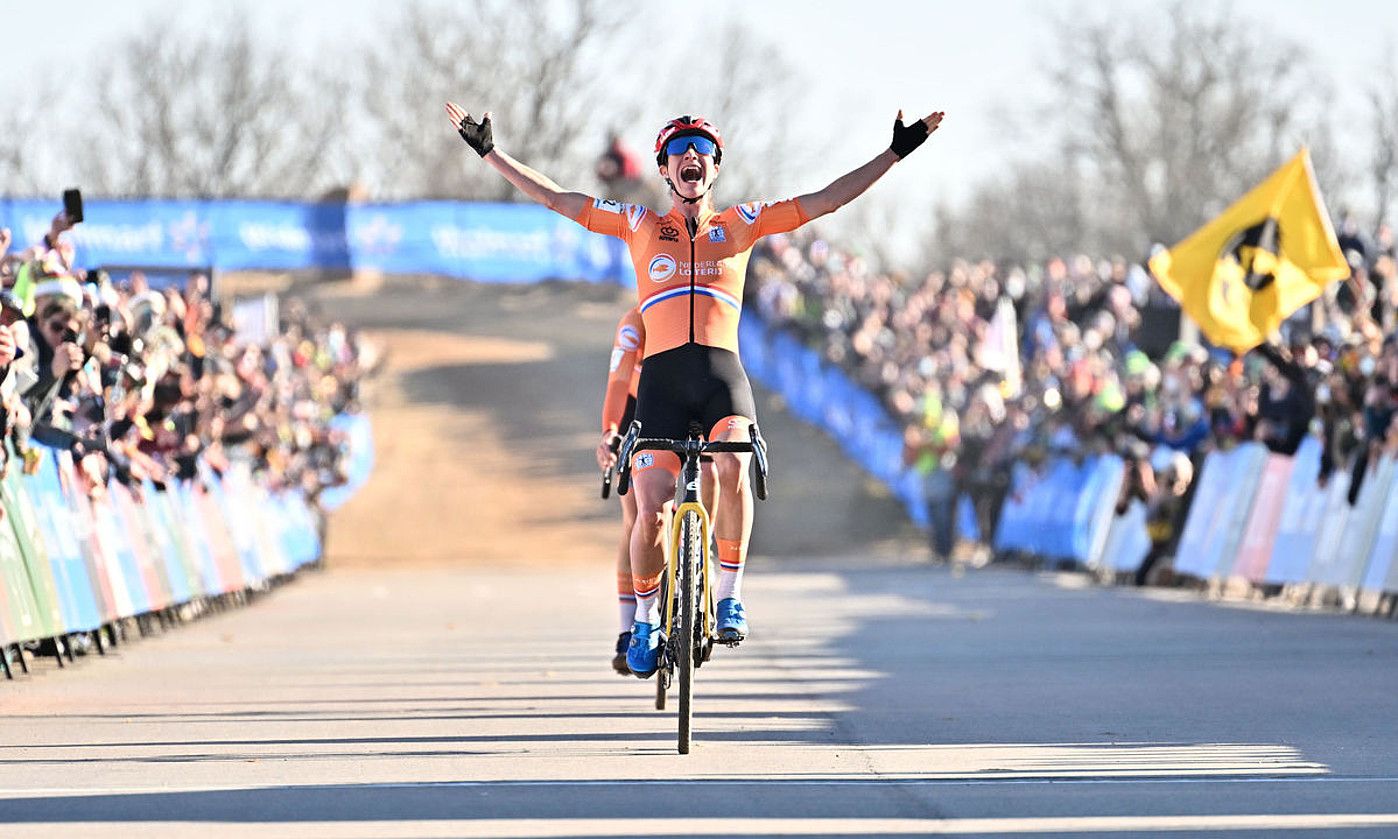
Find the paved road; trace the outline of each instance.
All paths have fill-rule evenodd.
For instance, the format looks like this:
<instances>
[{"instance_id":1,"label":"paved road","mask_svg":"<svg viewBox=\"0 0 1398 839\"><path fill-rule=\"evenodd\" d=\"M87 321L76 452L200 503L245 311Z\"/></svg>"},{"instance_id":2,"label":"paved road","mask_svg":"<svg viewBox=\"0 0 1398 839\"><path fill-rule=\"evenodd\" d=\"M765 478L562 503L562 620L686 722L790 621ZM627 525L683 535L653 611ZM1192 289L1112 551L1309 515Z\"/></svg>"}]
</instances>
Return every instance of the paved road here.
<instances>
[{"instance_id":1,"label":"paved road","mask_svg":"<svg viewBox=\"0 0 1398 839\"><path fill-rule=\"evenodd\" d=\"M303 579L253 606L126 646L118 656L0 686L0 836L299 836L895 835L925 833L1020 835L1288 830L1398 832L1398 632L1391 623L1339 616L1281 614L1068 585L1072 580L992 569L963 575L909 565L856 568L851 561L757 570L748 581L755 638L700 670L696 750L686 758L673 753L673 716L649 709L650 684L611 675L606 660L612 619L607 570L335 570Z\"/></svg>"}]
</instances>

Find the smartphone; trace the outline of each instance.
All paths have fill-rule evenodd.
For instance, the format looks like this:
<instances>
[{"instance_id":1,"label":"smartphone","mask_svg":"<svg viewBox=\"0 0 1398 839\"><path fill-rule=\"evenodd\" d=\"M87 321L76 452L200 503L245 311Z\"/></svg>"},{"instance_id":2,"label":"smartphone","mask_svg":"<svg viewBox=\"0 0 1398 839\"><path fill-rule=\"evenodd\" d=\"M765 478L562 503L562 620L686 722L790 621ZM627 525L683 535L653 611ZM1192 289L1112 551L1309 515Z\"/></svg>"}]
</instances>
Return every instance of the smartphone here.
<instances>
[{"instance_id":1,"label":"smartphone","mask_svg":"<svg viewBox=\"0 0 1398 839\"><path fill-rule=\"evenodd\" d=\"M64 212L72 223L75 224L82 222L84 218L83 211L83 203L80 190L75 188L64 191L63 196Z\"/></svg>"}]
</instances>

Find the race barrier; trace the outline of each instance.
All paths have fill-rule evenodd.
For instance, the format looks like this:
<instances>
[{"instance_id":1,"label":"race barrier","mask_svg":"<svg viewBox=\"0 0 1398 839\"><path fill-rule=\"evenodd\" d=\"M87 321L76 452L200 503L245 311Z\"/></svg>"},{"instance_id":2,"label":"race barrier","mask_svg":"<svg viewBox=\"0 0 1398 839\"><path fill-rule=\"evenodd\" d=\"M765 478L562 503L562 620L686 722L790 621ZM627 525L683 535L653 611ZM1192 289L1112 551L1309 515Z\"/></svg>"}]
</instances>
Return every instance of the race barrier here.
<instances>
[{"instance_id":1,"label":"race barrier","mask_svg":"<svg viewBox=\"0 0 1398 839\"><path fill-rule=\"evenodd\" d=\"M1240 580L1259 585L1304 585L1381 596L1398 594L1398 463L1387 453L1371 460L1353 504L1349 500L1352 475L1346 470L1334 470L1323 483L1319 480L1321 444L1308 437L1293 457L1275 454L1252 442L1206 455L1175 560L1176 573L1211 581Z\"/></svg>"},{"instance_id":2,"label":"race barrier","mask_svg":"<svg viewBox=\"0 0 1398 839\"><path fill-rule=\"evenodd\" d=\"M203 464L196 480L170 484L162 490L149 481L132 487L112 480L104 485L90 485L67 451L45 449L34 474L23 474L15 457L0 486L0 662L11 676L8 652L15 645L52 638L60 663L68 637L92 633L100 645L104 626L116 641L113 625L125 619L165 615L188 604L262 589L320 560L319 515L300 491L273 491L255 480L249 464L236 462L221 476ZM372 463L372 455L358 454L352 441L351 456Z\"/></svg>"},{"instance_id":3,"label":"race barrier","mask_svg":"<svg viewBox=\"0 0 1398 839\"><path fill-rule=\"evenodd\" d=\"M904 505L912 521L925 528L928 520L921 476L903 464L903 430L872 394L851 380L841 368L827 362L789 333L769 327L756 311L745 309L739 328L740 351L749 377L782 396L791 414L825 431L857 465L886 486Z\"/></svg>"},{"instance_id":4,"label":"race barrier","mask_svg":"<svg viewBox=\"0 0 1398 839\"><path fill-rule=\"evenodd\" d=\"M374 467L374 447L371 422L368 416L363 414L340 414L332 419L330 425L332 429L344 433L347 439L346 484L324 489L317 500L319 507L327 512L339 509L367 482Z\"/></svg>"},{"instance_id":5,"label":"race barrier","mask_svg":"<svg viewBox=\"0 0 1398 839\"><path fill-rule=\"evenodd\" d=\"M1114 522L1113 512L1124 474L1123 461L1115 455L1100 455L1077 461L1065 457L1052 458L1038 473L1018 463L1013 474L1009 494L1004 504L993 543L997 551L1018 551L1049 559L1076 563L1091 567L1102 566L1109 544L1119 551L1127 548L1122 543L1129 535L1129 520L1121 525ZM1114 568L1123 565L1122 560L1113 557L1110 563ZM1120 531L1112 538L1112 529Z\"/></svg>"},{"instance_id":6,"label":"race barrier","mask_svg":"<svg viewBox=\"0 0 1398 839\"><path fill-rule=\"evenodd\" d=\"M634 273L623 242L588 232L577 224L537 205L433 201L363 204L268 201L91 200L84 203L85 220L68 234L74 243L78 268L129 266L181 268L200 265L221 270L374 270L386 273L424 273L489 282L527 282L553 278L618 283L633 282ZM18 245L39 242L59 207L57 201L0 199L0 225L12 228Z\"/></svg>"}]
</instances>

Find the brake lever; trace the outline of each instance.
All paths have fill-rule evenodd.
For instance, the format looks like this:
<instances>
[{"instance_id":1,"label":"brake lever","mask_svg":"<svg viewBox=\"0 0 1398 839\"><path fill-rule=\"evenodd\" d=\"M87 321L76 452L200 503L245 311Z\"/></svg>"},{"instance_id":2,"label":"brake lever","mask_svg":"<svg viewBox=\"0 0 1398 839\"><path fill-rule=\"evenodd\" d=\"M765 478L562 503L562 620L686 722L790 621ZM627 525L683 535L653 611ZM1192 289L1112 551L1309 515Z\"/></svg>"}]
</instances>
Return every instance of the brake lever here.
<instances>
[{"instance_id":1,"label":"brake lever","mask_svg":"<svg viewBox=\"0 0 1398 839\"><path fill-rule=\"evenodd\" d=\"M630 486L630 461L635 444L639 437L641 425L639 420L634 420L622 441L618 457L617 476L617 494L623 496L628 493Z\"/></svg>"},{"instance_id":2,"label":"brake lever","mask_svg":"<svg viewBox=\"0 0 1398 839\"><path fill-rule=\"evenodd\" d=\"M616 465L613 464L604 471L601 490L601 498L605 500L609 498ZM621 442L621 437L614 436L609 448L614 455L618 452Z\"/></svg>"},{"instance_id":3,"label":"brake lever","mask_svg":"<svg viewBox=\"0 0 1398 839\"><path fill-rule=\"evenodd\" d=\"M766 444L755 421L749 426L750 438L753 448L755 472L755 494L758 499L765 501L768 495L767 489L768 467Z\"/></svg>"}]
</instances>

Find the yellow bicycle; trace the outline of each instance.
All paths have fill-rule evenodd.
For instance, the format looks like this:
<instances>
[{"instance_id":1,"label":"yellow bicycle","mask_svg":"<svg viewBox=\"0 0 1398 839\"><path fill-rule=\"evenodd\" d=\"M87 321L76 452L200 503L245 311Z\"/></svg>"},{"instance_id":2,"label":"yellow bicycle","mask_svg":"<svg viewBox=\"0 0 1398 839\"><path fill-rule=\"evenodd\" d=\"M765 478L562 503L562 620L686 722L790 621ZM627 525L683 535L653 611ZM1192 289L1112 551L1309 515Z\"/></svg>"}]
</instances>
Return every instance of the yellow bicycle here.
<instances>
[{"instance_id":1,"label":"yellow bicycle","mask_svg":"<svg viewBox=\"0 0 1398 839\"><path fill-rule=\"evenodd\" d=\"M643 451L671 451L681 456L683 463L676 490L675 507L672 517L666 575L662 579L662 601L665 605L657 673L656 708L664 710L669 685L678 682L678 753L690 753L694 671L709 659L716 641L713 593L709 583L713 578L710 546L711 520L702 503L700 455L719 453L752 453L755 470L755 494L759 500L766 500L767 458L766 445L755 422L750 427L749 442L707 441L693 428L686 440L641 437L641 423L634 420L622 443L616 488L621 495L629 490L631 456Z\"/></svg>"}]
</instances>

